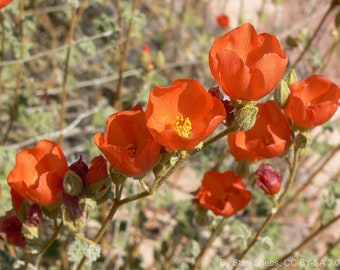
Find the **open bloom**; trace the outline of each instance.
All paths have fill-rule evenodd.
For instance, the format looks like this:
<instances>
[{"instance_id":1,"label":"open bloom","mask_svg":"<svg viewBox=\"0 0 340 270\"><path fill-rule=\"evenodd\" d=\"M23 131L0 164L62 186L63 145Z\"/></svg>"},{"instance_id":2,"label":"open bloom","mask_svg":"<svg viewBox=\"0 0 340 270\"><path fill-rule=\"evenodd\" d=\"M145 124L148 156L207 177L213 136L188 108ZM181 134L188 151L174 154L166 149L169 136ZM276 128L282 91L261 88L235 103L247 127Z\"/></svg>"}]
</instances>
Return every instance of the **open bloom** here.
<instances>
[{"instance_id":1,"label":"open bloom","mask_svg":"<svg viewBox=\"0 0 340 270\"><path fill-rule=\"evenodd\" d=\"M274 195L278 193L280 191L282 182L282 174L279 172L274 170L274 168L269 164L261 164L261 166L257 169L255 173L256 177L255 188L262 188L263 191L268 195Z\"/></svg>"},{"instance_id":2,"label":"open bloom","mask_svg":"<svg viewBox=\"0 0 340 270\"><path fill-rule=\"evenodd\" d=\"M340 88L326 77L317 75L313 75L304 79L300 82L296 82L290 85L290 94L284 108L287 115L297 126L304 128L312 128L316 126L321 125L329 120L334 114L336 112L339 105L340 92Z\"/></svg>"},{"instance_id":3,"label":"open bloom","mask_svg":"<svg viewBox=\"0 0 340 270\"><path fill-rule=\"evenodd\" d=\"M223 103L217 98L208 93L198 81L193 79L180 79L173 82L171 86L167 87L157 87L153 88L150 94L148 105L146 110L147 126L155 140L169 150L189 150L193 148L213 133L219 124L225 119L226 115Z\"/></svg>"},{"instance_id":4,"label":"open bloom","mask_svg":"<svg viewBox=\"0 0 340 270\"><path fill-rule=\"evenodd\" d=\"M211 170L205 174L200 188L195 196L195 197L203 207L211 210L216 215L227 216L231 216L233 215L247 206L251 199L251 193L246 188L240 177L236 176L232 171L227 171L223 173L219 173L218 171Z\"/></svg>"},{"instance_id":5,"label":"open bloom","mask_svg":"<svg viewBox=\"0 0 340 270\"><path fill-rule=\"evenodd\" d=\"M288 61L286 53L282 52L279 42L275 36L266 33L258 34L251 24L246 23L220 37L216 38L209 53L209 61L211 72L215 79L230 98L247 101L258 100L270 93L276 87L283 75L287 65Z\"/></svg>"},{"instance_id":6,"label":"open bloom","mask_svg":"<svg viewBox=\"0 0 340 270\"><path fill-rule=\"evenodd\" d=\"M7 180L8 183L11 188L11 193L13 205L16 212L19 212L21 205L25 199L46 206L61 202L64 191L64 184L65 176L69 170L73 171L78 175L82 182L80 188L80 193L88 185L105 179L108 175L106 163L105 159L101 156L95 157L92 161L92 166L88 169L87 165L80 159L68 167L66 158L60 146L55 142L47 140L42 140L35 147L25 149L18 153L16 157L16 162L15 166L9 174ZM103 181L102 186L106 185Z\"/></svg>"},{"instance_id":7,"label":"open bloom","mask_svg":"<svg viewBox=\"0 0 340 270\"><path fill-rule=\"evenodd\" d=\"M145 113L140 106L136 105L133 109L119 112L112 115L108 118L105 134L97 133L94 137L94 141L107 159L116 170L122 173L133 176L143 174L153 167L157 162L160 156L160 145L154 140L146 126L146 122Z\"/></svg>"},{"instance_id":8,"label":"open bloom","mask_svg":"<svg viewBox=\"0 0 340 270\"><path fill-rule=\"evenodd\" d=\"M67 161L60 147L57 143L46 140L42 140L35 147L31 148L25 149L18 153L16 157L16 162L15 166L8 176L7 181L13 190L24 198L42 205L48 205L56 203L60 201L60 193L63 187L62 182L63 182L64 174L68 171Z\"/></svg>"},{"instance_id":9,"label":"open bloom","mask_svg":"<svg viewBox=\"0 0 340 270\"><path fill-rule=\"evenodd\" d=\"M246 159L251 162L256 160L260 160L266 158L270 158L281 155L287 149L291 142L291 131L288 119L283 113L279 107L275 102L270 100L262 104L257 104L258 108L259 108L258 117L254 126L249 130L232 133L228 135L228 139L229 147L231 152L237 160Z\"/></svg>"}]
</instances>

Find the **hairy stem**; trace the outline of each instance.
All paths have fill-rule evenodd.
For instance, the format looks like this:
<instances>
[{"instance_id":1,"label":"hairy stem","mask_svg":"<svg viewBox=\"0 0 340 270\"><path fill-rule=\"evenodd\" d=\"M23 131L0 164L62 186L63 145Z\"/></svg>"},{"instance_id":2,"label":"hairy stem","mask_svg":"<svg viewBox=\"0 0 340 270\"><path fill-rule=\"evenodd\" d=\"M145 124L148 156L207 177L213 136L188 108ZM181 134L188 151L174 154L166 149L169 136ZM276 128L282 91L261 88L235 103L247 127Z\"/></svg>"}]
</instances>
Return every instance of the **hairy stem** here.
<instances>
[{"instance_id":1,"label":"hairy stem","mask_svg":"<svg viewBox=\"0 0 340 270\"><path fill-rule=\"evenodd\" d=\"M294 255L294 253L302 249L305 245L316 237L322 232L328 228L333 224L340 219L340 215L338 215L325 224L321 226L302 241L301 243L288 253L282 257L276 262L280 265L282 265L283 264L285 260ZM272 269L277 266L274 265L267 268L265 269L268 270Z\"/></svg>"},{"instance_id":2,"label":"hairy stem","mask_svg":"<svg viewBox=\"0 0 340 270\"><path fill-rule=\"evenodd\" d=\"M212 232L210 236L204 244L201 249L200 252L196 258L194 266L193 265L192 270L196 270L200 269L202 262L202 260L207 251L211 246L216 238L220 233L227 220L227 218L223 218Z\"/></svg>"},{"instance_id":3,"label":"hairy stem","mask_svg":"<svg viewBox=\"0 0 340 270\"><path fill-rule=\"evenodd\" d=\"M61 100L61 108L60 127L61 131L64 128L65 124L66 109L67 95L67 81L69 73L69 63L70 59L72 38L73 38L76 26L88 4L87 1L83 1L78 13L75 7L72 8L72 13L69 31L66 40L65 44L68 45L66 52L66 56L64 64L64 73L62 85ZM63 134L59 135L59 140L60 144L63 144Z\"/></svg>"}]
</instances>

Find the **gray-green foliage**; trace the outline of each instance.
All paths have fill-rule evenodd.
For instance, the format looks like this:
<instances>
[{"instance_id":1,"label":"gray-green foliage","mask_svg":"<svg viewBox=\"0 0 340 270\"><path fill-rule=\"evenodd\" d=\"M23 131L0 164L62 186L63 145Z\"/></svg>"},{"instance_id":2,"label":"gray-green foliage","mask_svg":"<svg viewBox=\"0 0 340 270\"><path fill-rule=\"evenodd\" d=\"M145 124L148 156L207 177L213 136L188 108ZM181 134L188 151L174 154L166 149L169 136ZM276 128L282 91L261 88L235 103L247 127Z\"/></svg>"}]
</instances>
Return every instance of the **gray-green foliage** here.
<instances>
[{"instance_id":1,"label":"gray-green foliage","mask_svg":"<svg viewBox=\"0 0 340 270\"><path fill-rule=\"evenodd\" d=\"M99 246L90 244L86 241L83 240L79 238L75 238L73 242L69 245L68 254L69 261L77 263L81 260L84 255L88 260L88 263L91 263L95 261L100 257L100 253L101 251Z\"/></svg>"}]
</instances>

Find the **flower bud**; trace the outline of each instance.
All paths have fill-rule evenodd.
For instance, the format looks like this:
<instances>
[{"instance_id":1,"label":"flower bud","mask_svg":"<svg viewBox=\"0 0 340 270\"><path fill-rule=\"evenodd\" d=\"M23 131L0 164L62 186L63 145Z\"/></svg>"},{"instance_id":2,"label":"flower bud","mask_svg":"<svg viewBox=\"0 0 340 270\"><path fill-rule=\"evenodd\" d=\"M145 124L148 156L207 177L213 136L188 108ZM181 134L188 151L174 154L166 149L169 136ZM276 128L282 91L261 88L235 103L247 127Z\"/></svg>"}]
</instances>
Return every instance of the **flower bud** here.
<instances>
[{"instance_id":1,"label":"flower bud","mask_svg":"<svg viewBox=\"0 0 340 270\"><path fill-rule=\"evenodd\" d=\"M255 173L256 177L255 188L262 188L263 191L268 195L274 195L278 193L280 191L281 187L282 180L282 176L280 172L274 170L272 166L269 164L261 164L261 165L257 170Z\"/></svg>"},{"instance_id":2,"label":"flower bud","mask_svg":"<svg viewBox=\"0 0 340 270\"><path fill-rule=\"evenodd\" d=\"M279 106L282 107L283 107L288 99L290 92L289 86L285 80L281 80L277 88L275 89L274 94L274 99Z\"/></svg>"},{"instance_id":3,"label":"flower bud","mask_svg":"<svg viewBox=\"0 0 340 270\"><path fill-rule=\"evenodd\" d=\"M123 184L127 177L126 175L117 171L112 167L110 169L110 176L113 183L118 186L119 185Z\"/></svg>"},{"instance_id":4,"label":"flower bud","mask_svg":"<svg viewBox=\"0 0 340 270\"><path fill-rule=\"evenodd\" d=\"M294 83L298 81L297 75L294 69L290 69L284 77L283 79L287 84L289 86Z\"/></svg>"},{"instance_id":5,"label":"flower bud","mask_svg":"<svg viewBox=\"0 0 340 270\"><path fill-rule=\"evenodd\" d=\"M294 142L294 146L301 149L300 156L301 157L303 157L307 155L310 149L311 143L312 143L312 139L311 135L310 130L306 130L304 131L300 131L295 138Z\"/></svg>"},{"instance_id":6,"label":"flower bud","mask_svg":"<svg viewBox=\"0 0 340 270\"><path fill-rule=\"evenodd\" d=\"M82 192L83 186L83 181L74 171L70 171L70 169L65 175L64 179L63 184L64 191L68 194L72 196L76 196L80 194Z\"/></svg>"},{"instance_id":7,"label":"flower bud","mask_svg":"<svg viewBox=\"0 0 340 270\"><path fill-rule=\"evenodd\" d=\"M235 121L239 131L246 131L251 129L254 125L256 121L258 112L259 110L257 106L251 103L249 103L237 109L235 115Z\"/></svg>"},{"instance_id":8,"label":"flower bud","mask_svg":"<svg viewBox=\"0 0 340 270\"><path fill-rule=\"evenodd\" d=\"M156 68L160 68L159 69L164 67L165 63L165 59L164 55L162 51L158 51L155 57L154 64Z\"/></svg>"},{"instance_id":9,"label":"flower bud","mask_svg":"<svg viewBox=\"0 0 340 270\"><path fill-rule=\"evenodd\" d=\"M140 60L141 64L142 67L147 71L149 71L153 69L153 63L152 58L150 53L150 49L148 45L144 45Z\"/></svg>"}]
</instances>

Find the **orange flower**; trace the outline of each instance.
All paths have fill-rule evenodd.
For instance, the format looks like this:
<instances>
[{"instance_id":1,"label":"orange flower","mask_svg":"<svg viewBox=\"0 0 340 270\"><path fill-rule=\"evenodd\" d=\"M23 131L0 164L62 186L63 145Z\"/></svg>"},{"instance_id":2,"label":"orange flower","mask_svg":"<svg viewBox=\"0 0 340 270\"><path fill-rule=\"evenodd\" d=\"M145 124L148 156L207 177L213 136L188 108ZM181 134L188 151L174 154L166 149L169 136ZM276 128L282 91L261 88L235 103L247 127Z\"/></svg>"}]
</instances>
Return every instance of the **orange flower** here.
<instances>
[{"instance_id":1,"label":"orange flower","mask_svg":"<svg viewBox=\"0 0 340 270\"><path fill-rule=\"evenodd\" d=\"M222 173L212 170L205 174L200 188L195 196L195 197L203 207L212 210L215 215L219 215L228 217L233 215L247 206L251 199L251 194L246 188L242 180L231 171L227 171Z\"/></svg>"},{"instance_id":2,"label":"orange flower","mask_svg":"<svg viewBox=\"0 0 340 270\"><path fill-rule=\"evenodd\" d=\"M68 169L67 165L67 161L60 147L57 143L46 140L42 140L35 147L31 148L25 149L18 153L16 157L16 164L12 171L8 175L7 181L13 190L21 196L39 204L46 205L50 205L60 201L60 193L63 189L63 178Z\"/></svg>"},{"instance_id":3,"label":"orange flower","mask_svg":"<svg viewBox=\"0 0 340 270\"><path fill-rule=\"evenodd\" d=\"M256 160L260 160L266 158L270 158L281 155L291 143L291 132L288 120L279 107L274 101L268 101L262 104L257 104L259 110L258 117L254 126L248 131L232 133L228 135L228 139L229 147L231 152L237 160L246 159L251 162Z\"/></svg>"},{"instance_id":4,"label":"orange flower","mask_svg":"<svg viewBox=\"0 0 340 270\"><path fill-rule=\"evenodd\" d=\"M158 161L160 154L160 146L152 137L146 126L145 112L142 110L141 106L137 105L131 110L118 112L110 116L107 122L106 131L104 134L98 133L94 136L95 143L114 168L118 171L125 174L133 176L139 175L144 173L153 167Z\"/></svg>"},{"instance_id":5,"label":"orange flower","mask_svg":"<svg viewBox=\"0 0 340 270\"><path fill-rule=\"evenodd\" d=\"M108 177L107 164L105 159L101 156L97 156L93 158L91 162L92 164L88 171L86 184L89 185L100 181L103 180Z\"/></svg>"},{"instance_id":6,"label":"orange flower","mask_svg":"<svg viewBox=\"0 0 340 270\"><path fill-rule=\"evenodd\" d=\"M339 105L340 92L340 88L335 84L325 77L317 75L313 75L304 79L300 82L293 83L290 87L291 92L284 109L288 117L298 126L305 128L312 128L316 126L321 125L329 120L334 114L336 112Z\"/></svg>"},{"instance_id":7,"label":"orange flower","mask_svg":"<svg viewBox=\"0 0 340 270\"><path fill-rule=\"evenodd\" d=\"M0 9L1 9L6 6L14 0L0 0Z\"/></svg>"},{"instance_id":8,"label":"orange flower","mask_svg":"<svg viewBox=\"0 0 340 270\"><path fill-rule=\"evenodd\" d=\"M180 79L173 82L171 86L167 87L156 87L151 91L148 105L146 110L147 126L155 140L169 150L189 150L193 148L213 133L219 124L225 119L226 115L223 104L219 99L209 94L197 80L191 79Z\"/></svg>"},{"instance_id":9,"label":"orange flower","mask_svg":"<svg viewBox=\"0 0 340 270\"><path fill-rule=\"evenodd\" d=\"M221 14L217 16L216 19L217 22L220 27L225 28L229 27L230 23L230 21L229 17L225 14Z\"/></svg>"},{"instance_id":10,"label":"orange flower","mask_svg":"<svg viewBox=\"0 0 340 270\"><path fill-rule=\"evenodd\" d=\"M249 101L254 100L258 100L270 93L276 86L279 82L285 71L288 61L286 54L282 51L279 42L275 36L265 33L258 35L252 24L246 23L216 39L209 53L209 62L211 71L215 79L230 98Z\"/></svg>"}]
</instances>

